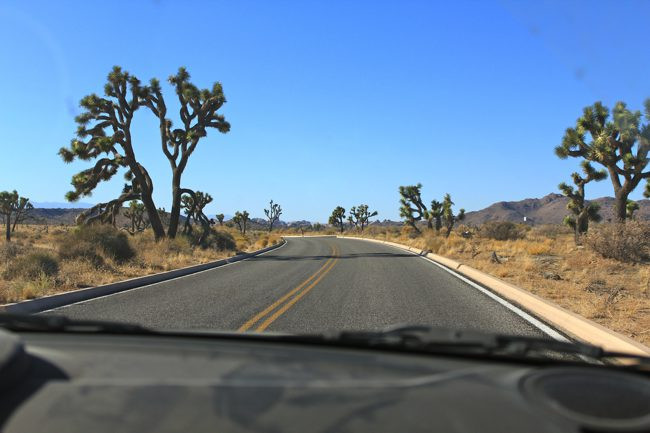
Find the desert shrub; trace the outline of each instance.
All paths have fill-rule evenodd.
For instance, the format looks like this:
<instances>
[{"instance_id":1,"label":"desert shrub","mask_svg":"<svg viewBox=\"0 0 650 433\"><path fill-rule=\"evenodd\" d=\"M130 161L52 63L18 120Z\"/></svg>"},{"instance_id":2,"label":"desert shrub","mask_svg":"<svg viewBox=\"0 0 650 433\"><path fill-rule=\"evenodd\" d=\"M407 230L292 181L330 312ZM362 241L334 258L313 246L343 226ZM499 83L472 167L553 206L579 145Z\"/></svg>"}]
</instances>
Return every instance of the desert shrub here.
<instances>
[{"instance_id":1,"label":"desert shrub","mask_svg":"<svg viewBox=\"0 0 650 433\"><path fill-rule=\"evenodd\" d=\"M419 237L421 234L416 229L411 226L407 225L403 225L405 226L402 226L400 231L401 235L408 237L409 239L413 239Z\"/></svg>"},{"instance_id":2,"label":"desert shrub","mask_svg":"<svg viewBox=\"0 0 650 433\"><path fill-rule=\"evenodd\" d=\"M628 221L624 224L616 223L597 225L591 228L589 233L585 237L585 244L603 257L617 260L622 262L635 263L647 262L650 258L650 223L634 221Z\"/></svg>"},{"instance_id":3,"label":"desert shrub","mask_svg":"<svg viewBox=\"0 0 650 433\"><path fill-rule=\"evenodd\" d=\"M220 251L231 250L235 250L237 247L236 241L230 233L222 231L213 230L208 237L209 246L215 249Z\"/></svg>"},{"instance_id":4,"label":"desert shrub","mask_svg":"<svg viewBox=\"0 0 650 433\"><path fill-rule=\"evenodd\" d=\"M77 257L91 260L97 260L96 256L100 253L120 263L127 261L135 256L135 250L131 247L127 235L123 232L108 224L94 224L81 226L77 228L66 236L62 238L59 244L59 253L62 257L67 255L66 250L74 251L76 248ZM67 258L73 258L69 254ZM75 244L80 244L76 247L75 248Z\"/></svg>"},{"instance_id":5,"label":"desert shrub","mask_svg":"<svg viewBox=\"0 0 650 433\"><path fill-rule=\"evenodd\" d=\"M0 247L0 262L8 262L13 259L17 257L23 250L20 246L14 243L4 242Z\"/></svg>"},{"instance_id":6,"label":"desert shrub","mask_svg":"<svg viewBox=\"0 0 650 433\"><path fill-rule=\"evenodd\" d=\"M17 258L8 265L3 274L3 277L7 279L12 279L20 276L25 278L32 279L38 278L42 276L53 276L57 274L59 270L59 264L56 258L47 253L35 252Z\"/></svg>"},{"instance_id":7,"label":"desert shrub","mask_svg":"<svg viewBox=\"0 0 650 433\"><path fill-rule=\"evenodd\" d=\"M175 238L171 239L167 238L157 243L163 248L165 253L180 254L187 255L191 256L193 251L192 249L193 241L189 236L182 234L178 234Z\"/></svg>"},{"instance_id":8,"label":"desert shrub","mask_svg":"<svg viewBox=\"0 0 650 433\"><path fill-rule=\"evenodd\" d=\"M95 267L101 267L104 263L104 258L97 252L98 248L89 241L79 241L70 237L66 237L59 242L59 257L64 260L85 260L92 264Z\"/></svg>"},{"instance_id":9,"label":"desert shrub","mask_svg":"<svg viewBox=\"0 0 650 433\"><path fill-rule=\"evenodd\" d=\"M504 221L498 222L494 221L483 224L479 231L480 236L496 240L513 240L522 239L525 235L525 229L515 223Z\"/></svg>"},{"instance_id":10,"label":"desert shrub","mask_svg":"<svg viewBox=\"0 0 650 433\"><path fill-rule=\"evenodd\" d=\"M533 227L530 234L548 238L555 239L561 235L571 234L572 232L571 228L565 225L561 224L544 224L542 225Z\"/></svg>"}]
</instances>

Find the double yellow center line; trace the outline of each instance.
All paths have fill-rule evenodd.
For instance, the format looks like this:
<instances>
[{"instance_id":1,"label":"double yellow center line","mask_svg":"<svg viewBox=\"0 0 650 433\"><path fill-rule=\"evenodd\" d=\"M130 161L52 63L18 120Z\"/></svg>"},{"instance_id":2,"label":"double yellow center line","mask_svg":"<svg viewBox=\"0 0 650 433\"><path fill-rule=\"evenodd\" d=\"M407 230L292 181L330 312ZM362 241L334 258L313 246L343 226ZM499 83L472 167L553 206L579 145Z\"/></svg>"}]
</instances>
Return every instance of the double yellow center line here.
<instances>
[{"instance_id":1,"label":"double yellow center line","mask_svg":"<svg viewBox=\"0 0 650 433\"><path fill-rule=\"evenodd\" d=\"M256 329L259 333L267 328L278 318L288 310L314 287L318 284L323 277L331 270L338 260L338 250L332 246L332 257L326 261L326 263L313 274L299 285L278 299L262 311L254 316L238 329L239 333L250 329L260 322Z\"/></svg>"}]
</instances>

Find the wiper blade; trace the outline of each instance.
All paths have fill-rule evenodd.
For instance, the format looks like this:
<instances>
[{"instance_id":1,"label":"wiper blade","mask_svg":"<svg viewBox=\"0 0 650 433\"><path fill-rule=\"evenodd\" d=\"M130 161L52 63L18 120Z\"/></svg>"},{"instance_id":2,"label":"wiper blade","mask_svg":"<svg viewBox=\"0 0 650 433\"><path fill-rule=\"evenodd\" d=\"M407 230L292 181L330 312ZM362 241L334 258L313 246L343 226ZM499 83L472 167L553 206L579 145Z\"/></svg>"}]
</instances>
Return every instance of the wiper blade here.
<instances>
[{"instance_id":1,"label":"wiper blade","mask_svg":"<svg viewBox=\"0 0 650 433\"><path fill-rule=\"evenodd\" d=\"M52 332L103 333L126 334L138 334L153 333L155 332L139 325L117 322L86 320L77 320L55 315L32 315L5 313L0 313L0 326L11 331L20 332Z\"/></svg>"},{"instance_id":2,"label":"wiper blade","mask_svg":"<svg viewBox=\"0 0 650 433\"><path fill-rule=\"evenodd\" d=\"M650 357L637 354L607 351L600 347L580 342L564 341L534 337L485 333L476 331L466 331L432 327L424 325L407 325L405 326L396 326L377 331L360 331L342 332L329 337L330 340L366 346L400 348L421 351L444 353L498 355L516 357L577 357L598 362L604 362L624 358L646 366L650 366Z\"/></svg>"}]
</instances>

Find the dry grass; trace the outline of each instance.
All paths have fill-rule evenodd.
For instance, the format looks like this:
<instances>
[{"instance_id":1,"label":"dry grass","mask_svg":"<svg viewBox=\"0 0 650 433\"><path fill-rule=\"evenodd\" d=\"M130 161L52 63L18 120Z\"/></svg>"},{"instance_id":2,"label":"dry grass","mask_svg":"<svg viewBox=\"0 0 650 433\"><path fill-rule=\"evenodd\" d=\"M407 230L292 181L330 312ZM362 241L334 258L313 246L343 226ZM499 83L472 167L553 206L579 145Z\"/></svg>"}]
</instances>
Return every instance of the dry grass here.
<instances>
[{"instance_id":1,"label":"dry grass","mask_svg":"<svg viewBox=\"0 0 650 433\"><path fill-rule=\"evenodd\" d=\"M459 229L448 238L429 232L416 236L408 229L372 227L363 236L396 242L428 250L453 259L500 278L556 303L567 309L650 346L650 265L646 263L624 263L603 257L587 247L575 246L572 233L560 226L543 226L527 230L523 239L501 241L475 236L469 239L461 238ZM502 263L494 263L490 258L492 252L496 253Z\"/></svg>"},{"instance_id":2,"label":"dry grass","mask_svg":"<svg viewBox=\"0 0 650 433\"><path fill-rule=\"evenodd\" d=\"M118 260L114 257L99 250L95 252L80 249L75 257L70 257L71 241L75 227L63 226L51 227L22 225L17 228L11 243L0 242L0 304L23 300L75 289L94 286L211 261L234 255L237 251L250 251L266 247L279 241L280 236L274 233L252 231L243 236L236 230L225 227L218 227L219 231L229 233L236 242L237 249L220 250L213 246L204 249L192 246L187 238L181 237L155 242L152 233L148 232L128 237L128 242L136 254L129 260ZM9 271L14 269L28 257L41 254L53 257L58 261L58 271L53 274L34 272L27 275Z\"/></svg>"}]
</instances>

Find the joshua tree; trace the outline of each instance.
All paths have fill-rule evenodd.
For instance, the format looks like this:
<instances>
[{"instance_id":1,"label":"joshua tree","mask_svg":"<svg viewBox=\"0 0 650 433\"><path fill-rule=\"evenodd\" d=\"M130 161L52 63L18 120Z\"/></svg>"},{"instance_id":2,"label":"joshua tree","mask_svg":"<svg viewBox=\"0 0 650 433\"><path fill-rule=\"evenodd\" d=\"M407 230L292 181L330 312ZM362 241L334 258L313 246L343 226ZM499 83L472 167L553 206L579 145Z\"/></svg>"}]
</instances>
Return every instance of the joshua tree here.
<instances>
[{"instance_id":1,"label":"joshua tree","mask_svg":"<svg viewBox=\"0 0 650 433\"><path fill-rule=\"evenodd\" d=\"M339 228L340 232L343 233L345 226L345 210L342 206L337 206L333 211L329 218L328 223L334 226Z\"/></svg>"},{"instance_id":2,"label":"joshua tree","mask_svg":"<svg viewBox=\"0 0 650 433\"><path fill-rule=\"evenodd\" d=\"M192 221L201 225L203 231L196 244L201 244L208 236L210 229L210 221L204 213L203 210L213 199L210 194L199 191L194 192L190 190L184 189L184 190L189 192L184 193L181 199L181 204L186 216L183 232L186 234L192 234Z\"/></svg>"},{"instance_id":3,"label":"joshua tree","mask_svg":"<svg viewBox=\"0 0 650 433\"><path fill-rule=\"evenodd\" d=\"M595 170L589 161L584 160L581 165L584 177L575 172L571 175L576 188L565 183L561 183L558 187L565 196L569 198L569 202L567 208L572 214L565 217L564 224L574 229L574 235L575 243L579 245L581 235L587 232L589 221L599 222L601 218L599 214L599 205L596 203L586 203L585 198L585 185L592 181L601 181L607 177L607 172L604 170Z\"/></svg>"},{"instance_id":4,"label":"joshua tree","mask_svg":"<svg viewBox=\"0 0 650 433\"><path fill-rule=\"evenodd\" d=\"M414 228L419 234L420 230L418 228L416 223L424 218L427 222L428 228L432 229L432 223L429 217L429 213L421 198L421 192L422 184L418 183L417 185L401 186L399 187L400 199L400 216L405 219L406 224Z\"/></svg>"},{"instance_id":5,"label":"joshua tree","mask_svg":"<svg viewBox=\"0 0 650 433\"><path fill-rule=\"evenodd\" d=\"M159 120L159 125L162 151L168 160L172 171L172 204L168 236L174 237L177 231L181 206L181 195L190 192L181 187L181 178L190 157L195 150L201 138L207 136L207 128L214 128L223 133L227 133L230 129L230 125L222 114L216 113L226 101L221 83L215 82L210 89L200 89L190 82L190 75L185 68L181 67L176 75L169 76L168 81L175 89L180 105L180 112L181 128L172 129L172 121L167 118L167 109L158 79L152 79L144 97L143 105L147 106Z\"/></svg>"},{"instance_id":6,"label":"joshua tree","mask_svg":"<svg viewBox=\"0 0 650 433\"><path fill-rule=\"evenodd\" d=\"M650 123L642 124L640 111L630 111L623 102L618 102L613 109L611 120L609 110L599 101L592 106L584 108L582 116L576 120L576 127L567 129L560 146L555 147L555 154L560 158L577 157L600 164L607 169L615 193L615 217L617 221L624 222L627 216L627 201L629 195L643 179L650 180L650 171L644 171L649 163L648 154L650 147ZM645 121L650 122L650 98L645 103ZM650 184L646 184L646 196L650 195Z\"/></svg>"},{"instance_id":7,"label":"joshua tree","mask_svg":"<svg viewBox=\"0 0 650 433\"><path fill-rule=\"evenodd\" d=\"M263 209L266 216L269 221L269 232L271 232L274 223L279 220L279 218L282 213L282 209L279 204L275 203L271 199L269 209Z\"/></svg>"},{"instance_id":8,"label":"joshua tree","mask_svg":"<svg viewBox=\"0 0 650 433\"><path fill-rule=\"evenodd\" d=\"M458 215L454 215L452 208L454 204L452 201L449 192L444 197L441 207L442 209L441 215L442 223L446 227L445 237L449 237L450 234L456 222L464 220L465 216L465 210L460 208Z\"/></svg>"},{"instance_id":9,"label":"joshua tree","mask_svg":"<svg viewBox=\"0 0 650 433\"><path fill-rule=\"evenodd\" d=\"M222 213L216 215L216 218L219 223L220 226L223 226L224 216L224 214Z\"/></svg>"},{"instance_id":10,"label":"joshua tree","mask_svg":"<svg viewBox=\"0 0 650 433\"><path fill-rule=\"evenodd\" d=\"M29 202L29 199L24 197L19 197L16 210L13 221L11 232L13 233L15 230L17 225L23 222L29 215L31 210L34 208L31 202Z\"/></svg>"},{"instance_id":11,"label":"joshua tree","mask_svg":"<svg viewBox=\"0 0 650 433\"><path fill-rule=\"evenodd\" d=\"M75 201L81 197L90 195L100 182L110 180L122 167L127 170L125 176L127 183L119 197L106 203L101 203L81 213L77 219L79 223L98 220L114 223L115 217L125 202L132 200L141 200L145 207L156 238L164 237L165 233L152 197L153 189L153 182L144 166L139 163L136 157L131 134L131 123L134 114L148 97L149 89L140 85L140 80L116 66L109 74L104 88L105 98L91 93L79 102L84 111L75 118L78 125L76 138L72 140L69 148L62 147L58 153L67 164L77 159L85 161L95 160L95 165L73 176L71 183L75 190L66 193L66 200Z\"/></svg>"},{"instance_id":12,"label":"joshua tree","mask_svg":"<svg viewBox=\"0 0 650 433\"><path fill-rule=\"evenodd\" d=\"M6 229L5 232L6 241L11 242L11 234L15 228L16 223L22 220L29 210L33 209L33 205L29 203L29 199L24 197L20 197L16 190L11 191L13 192L4 191L0 192L0 215L3 217ZM12 217L15 219L12 227Z\"/></svg>"},{"instance_id":13,"label":"joshua tree","mask_svg":"<svg viewBox=\"0 0 650 433\"><path fill-rule=\"evenodd\" d=\"M379 213L377 211L371 212L368 209L368 205L362 204L356 207L352 207L350 210L350 214L348 218L348 221L362 232L369 222L369 218L377 215Z\"/></svg>"},{"instance_id":14,"label":"joshua tree","mask_svg":"<svg viewBox=\"0 0 650 433\"><path fill-rule=\"evenodd\" d=\"M435 229L438 233L442 227L443 208L443 204L434 199L431 203L430 210L428 213L429 220L428 221L428 226L431 227L435 224Z\"/></svg>"},{"instance_id":15,"label":"joshua tree","mask_svg":"<svg viewBox=\"0 0 650 433\"><path fill-rule=\"evenodd\" d=\"M144 231L148 227L149 223L148 219L146 217L146 211L144 205L136 200L134 200L129 203L129 207L124 212L124 216L129 219L130 223L130 228L127 228L127 230L132 236L136 233Z\"/></svg>"},{"instance_id":16,"label":"joshua tree","mask_svg":"<svg viewBox=\"0 0 650 433\"><path fill-rule=\"evenodd\" d=\"M240 212L238 210L232 220L236 223L242 235L245 235L249 218L249 213L246 211Z\"/></svg>"},{"instance_id":17,"label":"joshua tree","mask_svg":"<svg viewBox=\"0 0 650 433\"><path fill-rule=\"evenodd\" d=\"M639 206L637 202L628 199L626 205L626 218L629 219L634 219L634 212L639 209Z\"/></svg>"}]
</instances>

